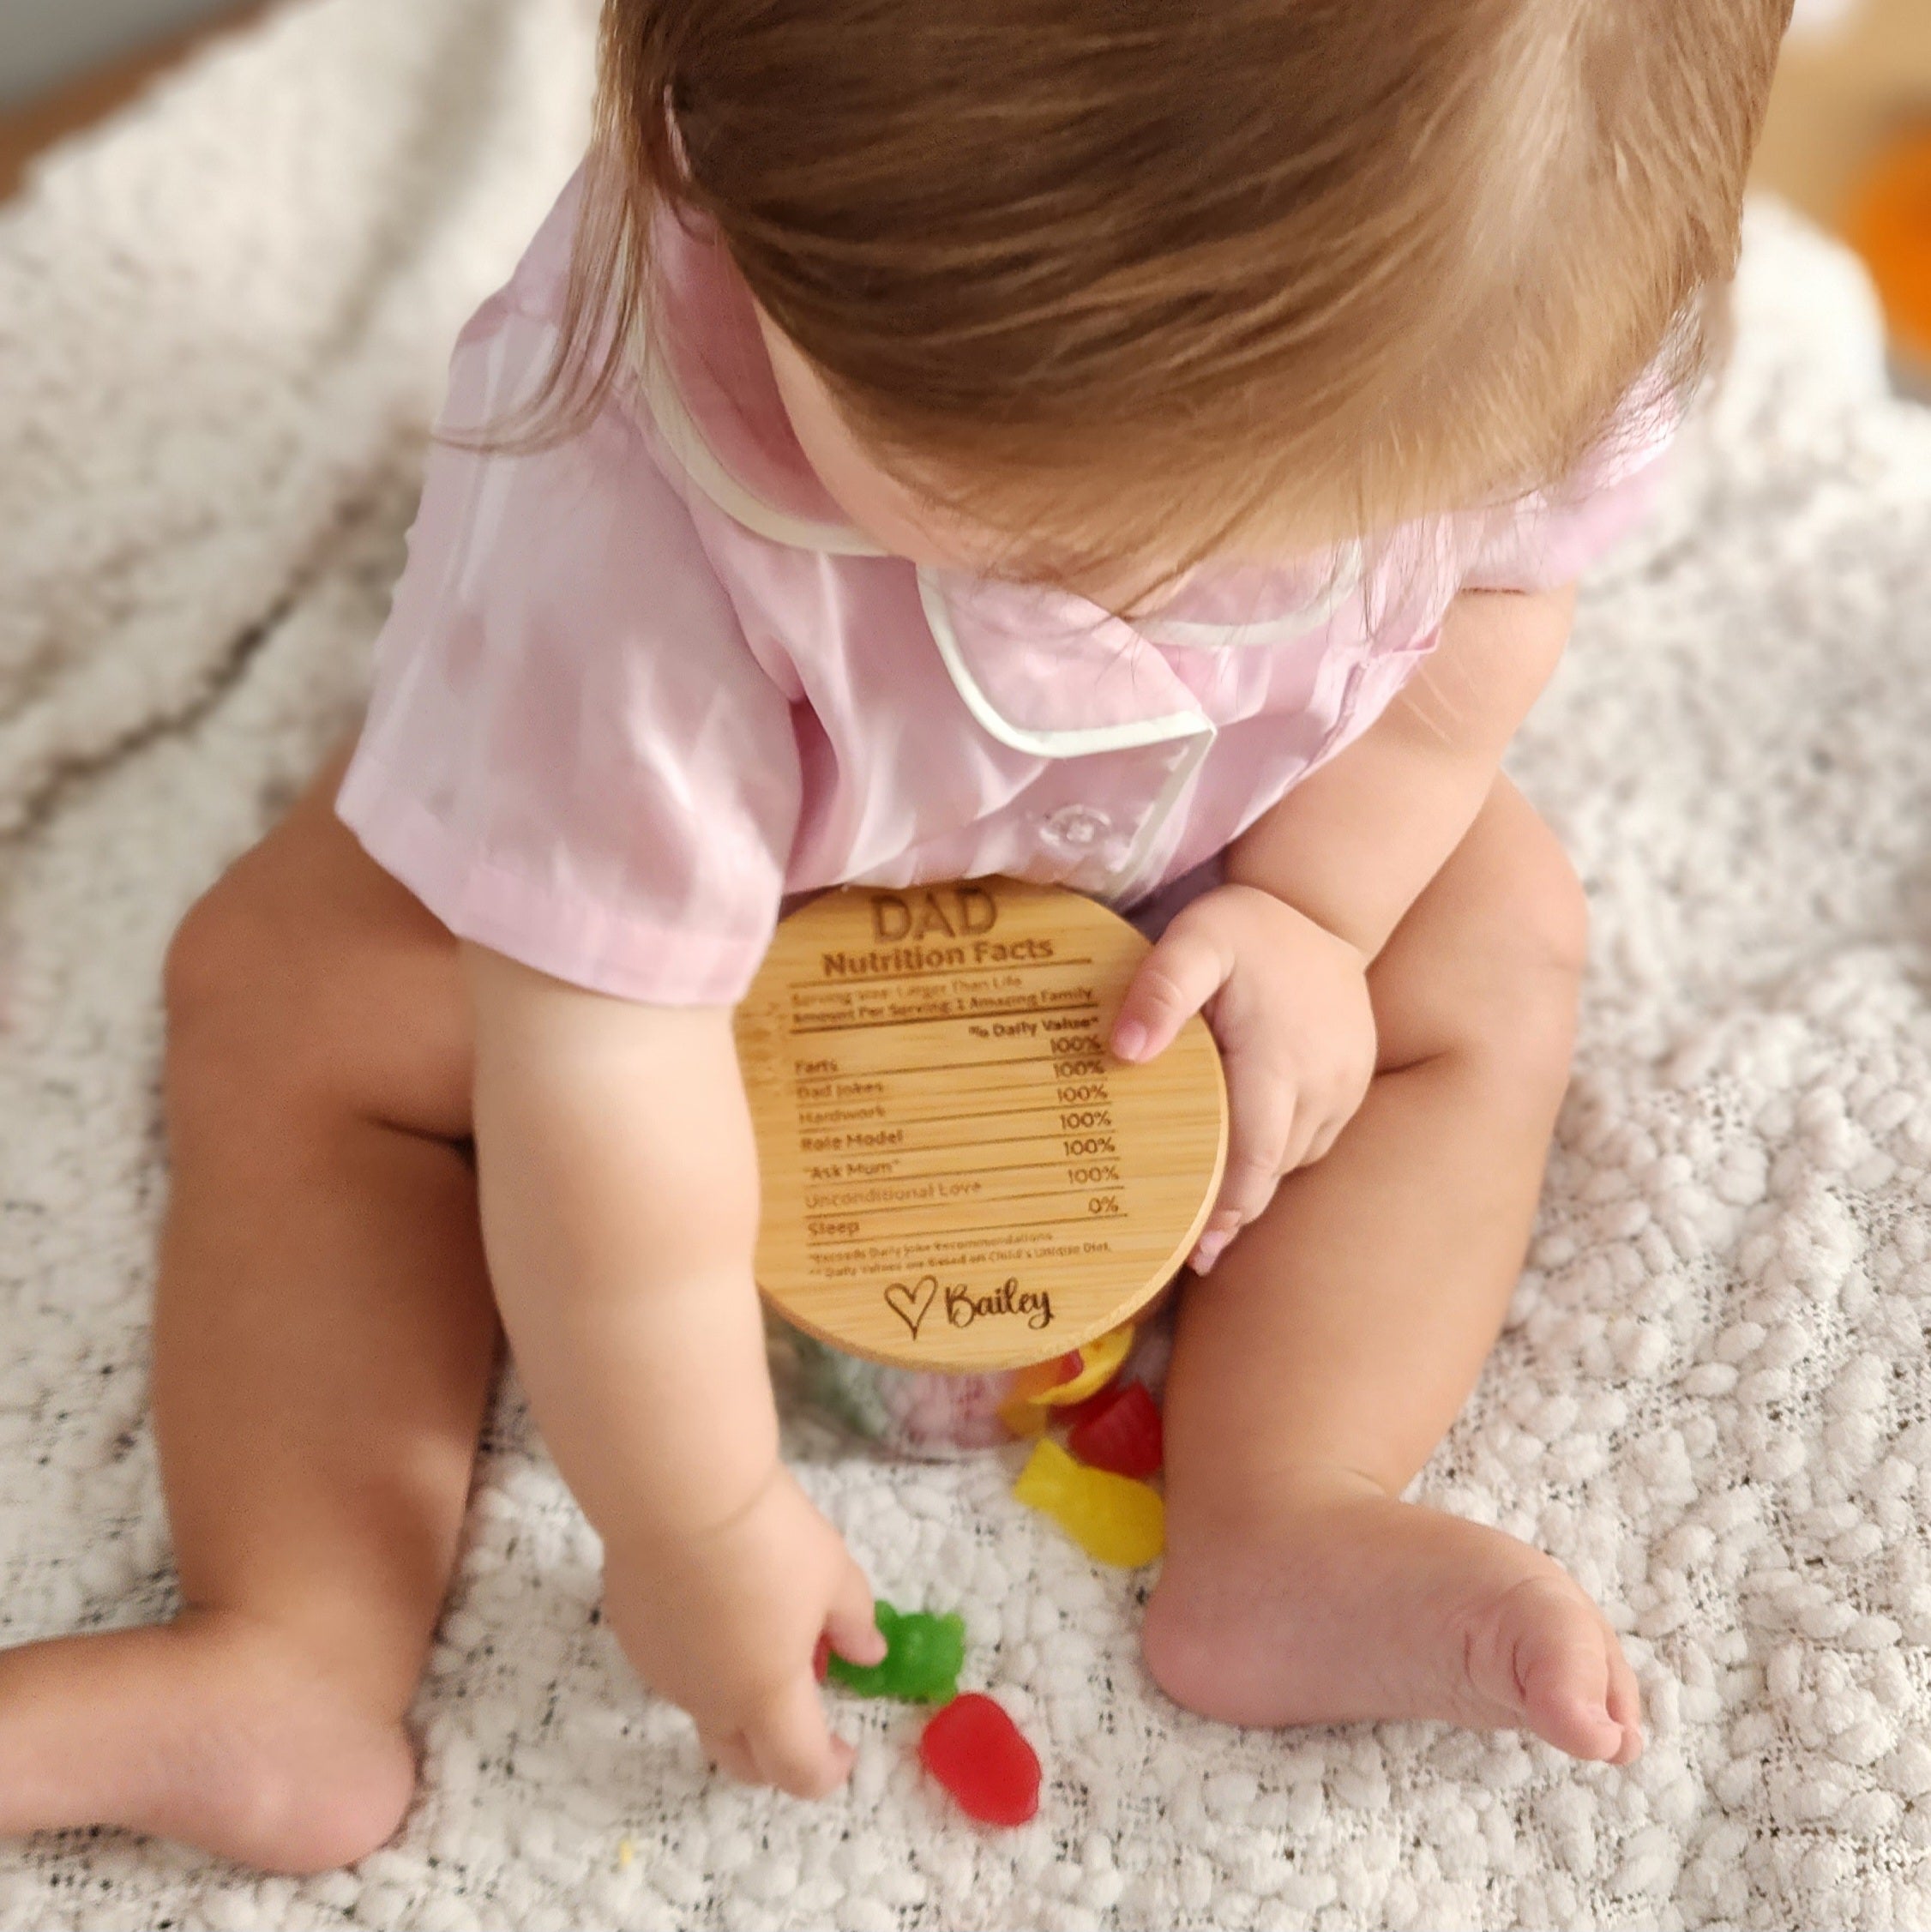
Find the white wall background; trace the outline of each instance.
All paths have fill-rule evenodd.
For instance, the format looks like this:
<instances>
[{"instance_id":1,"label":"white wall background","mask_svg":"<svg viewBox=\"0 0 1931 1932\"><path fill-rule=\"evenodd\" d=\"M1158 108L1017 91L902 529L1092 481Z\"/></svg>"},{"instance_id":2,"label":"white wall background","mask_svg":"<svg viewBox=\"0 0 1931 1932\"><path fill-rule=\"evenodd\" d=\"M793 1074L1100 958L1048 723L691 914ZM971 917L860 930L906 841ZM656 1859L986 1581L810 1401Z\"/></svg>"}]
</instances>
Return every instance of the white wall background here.
<instances>
[{"instance_id":1,"label":"white wall background","mask_svg":"<svg viewBox=\"0 0 1931 1932\"><path fill-rule=\"evenodd\" d=\"M202 18L220 13L230 0L0 0L0 104L28 99L93 63L140 48Z\"/></svg>"}]
</instances>

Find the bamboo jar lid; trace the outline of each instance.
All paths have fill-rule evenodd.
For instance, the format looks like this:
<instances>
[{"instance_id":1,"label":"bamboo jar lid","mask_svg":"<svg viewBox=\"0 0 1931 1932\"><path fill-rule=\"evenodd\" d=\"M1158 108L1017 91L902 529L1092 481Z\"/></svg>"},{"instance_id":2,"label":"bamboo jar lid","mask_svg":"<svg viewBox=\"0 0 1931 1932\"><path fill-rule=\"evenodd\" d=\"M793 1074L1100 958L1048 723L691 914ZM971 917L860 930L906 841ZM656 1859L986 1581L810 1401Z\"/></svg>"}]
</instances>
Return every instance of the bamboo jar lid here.
<instances>
[{"instance_id":1,"label":"bamboo jar lid","mask_svg":"<svg viewBox=\"0 0 1931 1932\"><path fill-rule=\"evenodd\" d=\"M760 1289L785 1319L835 1347L900 1367L965 1371L1018 1367L1068 1351L1128 1320L1180 1267L1211 1211L1226 1156L1228 1107L1217 1049L1198 1015L1152 1063L1121 1062L1105 1047L1120 999L1149 944L1127 921L1091 900L1065 890L993 878L942 888L845 888L814 900L784 920L734 1025L761 1162L762 1215L755 1264Z\"/></svg>"}]
</instances>

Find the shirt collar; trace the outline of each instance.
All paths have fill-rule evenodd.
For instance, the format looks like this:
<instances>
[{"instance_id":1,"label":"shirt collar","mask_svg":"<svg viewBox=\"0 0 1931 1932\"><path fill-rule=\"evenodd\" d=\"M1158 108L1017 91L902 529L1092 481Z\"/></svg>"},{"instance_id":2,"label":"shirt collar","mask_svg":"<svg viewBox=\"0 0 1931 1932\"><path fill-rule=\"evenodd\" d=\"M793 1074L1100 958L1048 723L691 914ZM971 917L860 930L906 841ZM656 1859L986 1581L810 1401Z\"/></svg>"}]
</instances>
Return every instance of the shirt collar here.
<instances>
[{"instance_id":1,"label":"shirt collar","mask_svg":"<svg viewBox=\"0 0 1931 1932\"><path fill-rule=\"evenodd\" d=\"M651 244L659 292L649 340L641 348L641 380L659 433L690 478L729 515L760 536L799 548L843 555L882 556L880 547L852 527L813 471L793 432L777 387L749 295L713 229L666 209L659 214Z\"/></svg>"},{"instance_id":2,"label":"shirt collar","mask_svg":"<svg viewBox=\"0 0 1931 1932\"><path fill-rule=\"evenodd\" d=\"M1008 583L962 572L919 569L921 601L950 677L979 722L1002 742L1047 756L1115 749L1212 731L1194 695L1164 658L1162 649L1281 643L1323 624L1359 581L1360 555L1357 547L1297 572L1256 566L1200 572L1159 615L1132 623L1069 592ZM839 556L881 558L889 554L850 524L812 470L789 424L749 297L713 229L667 211L659 215L652 245L660 289L653 337L640 356L640 374L659 436L692 482L727 515L755 535L793 548Z\"/></svg>"},{"instance_id":3,"label":"shirt collar","mask_svg":"<svg viewBox=\"0 0 1931 1932\"><path fill-rule=\"evenodd\" d=\"M1052 757L1120 749L1212 731L1197 701L1163 655L1140 631L1098 607L1066 593L998 583L966 575L920 569L921 603L947 668L967 707L990 734L1018 749Z\"/></svg>"}]
</instances>

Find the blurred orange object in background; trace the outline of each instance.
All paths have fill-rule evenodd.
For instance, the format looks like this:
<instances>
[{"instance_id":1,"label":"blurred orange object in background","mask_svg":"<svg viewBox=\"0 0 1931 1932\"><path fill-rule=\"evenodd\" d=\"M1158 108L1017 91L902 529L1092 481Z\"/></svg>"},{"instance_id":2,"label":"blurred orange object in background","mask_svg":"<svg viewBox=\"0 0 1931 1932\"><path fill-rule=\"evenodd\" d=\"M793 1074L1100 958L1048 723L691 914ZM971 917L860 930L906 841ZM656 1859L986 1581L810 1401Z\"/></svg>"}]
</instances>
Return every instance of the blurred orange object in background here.
<instances>
[{"instance_id":1,"label":"blurred orange object in background","mask_svg":"<svg viewBox=\"0 0 1931 1932\"><path fill-rule=\"evenodd\" d=\"M1845 215L1844 235L1870 268L1886 309L1897 350L1916 373L1931 374L1931 122L1886 147L1853 192Z\"/></svg>"}]
</instances>

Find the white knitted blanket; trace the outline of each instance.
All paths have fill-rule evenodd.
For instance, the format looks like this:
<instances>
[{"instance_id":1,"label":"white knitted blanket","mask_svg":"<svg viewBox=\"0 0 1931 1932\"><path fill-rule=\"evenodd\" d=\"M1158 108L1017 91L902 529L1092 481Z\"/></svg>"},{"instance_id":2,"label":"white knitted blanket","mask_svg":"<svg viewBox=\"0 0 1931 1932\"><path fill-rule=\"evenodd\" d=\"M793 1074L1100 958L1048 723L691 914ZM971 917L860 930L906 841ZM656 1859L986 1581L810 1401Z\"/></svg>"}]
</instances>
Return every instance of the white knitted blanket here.
<instances>
[{"instance_id":1,"label":"white knitted blanket","mask_svg":"<svg viewBox=\"0 0 1931 1932\"><path fill-rule=\"evenodd\" d=\"M1532 1260L1497 1357L1419 1493L1540 1542L1609 1606L1643 1676L1652 1742L1632 1772L1578 1768L1537 1746L1413 1725L1249 1736L1182 1716L1151 1688L1136 1654L1137 1591L1008 1499L1004 1463L892 1467L797 1433L805 1478L894 1601L965 1612L971 1682L996 1689L1041 1748L1048 1779L1038 1822L999 1836L966 1825L917 1773L910 1712L844 1705L860 1759L848 1791L810 1809L709 1776L683 1719L641 1694L598 1623L595 1546L508 1394L492 1428L461 1574L421 1700L423 1797L397 1842L347 1874L265 1882L166 1846L77 1833L0 1851L0 1923L10 1926L1085 1928L1931 1925L1931 1550L1921 1524L1931 1455L1931 417L1885 397L1875 321L1862 281L1838 253L1770 208L1754 216L1736 359L1652 529L1595 584L1569 660L1513 762L1572 846L1597 911L1586 1029ZM0 227L0 1628L7 1641L164 1612L171 1586L143 1399L151 1245L163 1183L156 1129L158 962L181 909L260 830L348 720L390 581L444 352L466 308L512 262L581 141L588 30L580 0L303 0L47 167Z\"/></svg>"}]
</instances>

